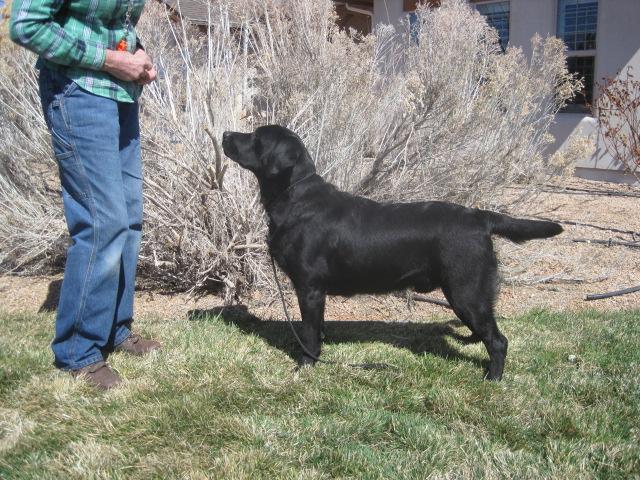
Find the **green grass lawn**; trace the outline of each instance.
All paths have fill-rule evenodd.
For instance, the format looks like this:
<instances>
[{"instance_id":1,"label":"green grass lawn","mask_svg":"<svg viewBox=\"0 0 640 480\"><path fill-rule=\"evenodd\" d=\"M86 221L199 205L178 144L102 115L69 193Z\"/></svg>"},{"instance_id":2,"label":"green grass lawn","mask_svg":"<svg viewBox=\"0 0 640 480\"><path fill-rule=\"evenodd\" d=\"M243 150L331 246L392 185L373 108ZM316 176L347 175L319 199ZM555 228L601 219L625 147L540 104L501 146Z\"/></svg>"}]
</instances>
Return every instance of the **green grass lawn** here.
<instances>
[{"instance_id":1,"label":"green grass lawn","mask_svg":"<svg viewBox=\"0 0 640 480\"><path fill-rule=\"evenodd\" d=\"M286 323L245 318L235 310L222 315L202 315L187 319L141 318L137 329L164 341L165 349L142 360L117 354L108 359L126 380L125 385L104 395L52 368L49 344L53 328L53 315L0 315L0 478L207 478L288 479L343 478L364 479L495 478L541 479L640 478L640 311L561 313L539 311L498 321L511 343L503 382L493 383L481 381L486 353L481 345L462 346L450 334L467 332L449 317L438 318L429 323L329 322L324 357L338 360L390 362L399 368L393 370L365 371L327 364L293 373L295 348Z\"/></svg>"}]
</instances>

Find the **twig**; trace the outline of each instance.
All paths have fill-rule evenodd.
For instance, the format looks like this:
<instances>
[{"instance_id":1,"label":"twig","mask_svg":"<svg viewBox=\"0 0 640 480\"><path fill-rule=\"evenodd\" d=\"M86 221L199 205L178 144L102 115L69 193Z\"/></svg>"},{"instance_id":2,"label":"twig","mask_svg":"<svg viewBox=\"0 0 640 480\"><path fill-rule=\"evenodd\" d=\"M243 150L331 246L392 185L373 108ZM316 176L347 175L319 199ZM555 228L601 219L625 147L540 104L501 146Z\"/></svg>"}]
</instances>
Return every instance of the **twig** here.
<instances>
[{"instance_id":1,"label":"twig","mask_svg":"<svg viewBox=\"0 0 640 480\"><path fill-rule=\"evenodd\" d=\"M504 282L516 286L532 286L542 284L575 284L598 283L607 280L610 276L602 276L593 278L561 277L553 275L537 279L507 280Z\"/></svg>"},{"instance_id":2,"label":"twig","mask_svg":"<svg viewBox=\"0 0 640 480\"><path fill-rule=\"evenodd\" d=\"M622 192L611 190L597 189L593 189L569 187L562 187L551 185L544 185L548 190L542 190L548 193L559 193L572 194L593 195L616 196L627 197L640 198L640 193Z\"/></svg>"},{"instance_id":3,"label":"twig","mask_svg":"<svg viewBox=\"0 0 640 480\"><path fill-rule=\"evenodd\" d=\"M267 246L263 244L244 244L240 245L235 245L232 247L234 251L243 250L267 250Z\"/></svg>"},{"instance_id":4,"label":"twig","mask_svg":"<svg viewBox=\"0 0 640 480\"><path fill-rule=\"evenodd\" d=\"M640 243L636 242L628 242L618 241L610 239L606 240L577 238L572 240L573 242L580 243L587 243L600 244L610 246L623 246L631 248L640 248Z\"/></svg>"},{"instance_id":5,"label":"twig","mask_svg":"<svg viewBox=\"0 0 640 480\"><path fill-rule=\"evenodd\" d=\"M451 305L447 302L424 295L415 293L409 295L409 298L412 300L421 302L430 303L444 307L450 309L452 309ZM397 293L393 295L399 298L407 298L407 295L399 294L401 293Z\"/></svg>"},{"instance_id":6,"label":"twig","mask_svg":"<svg viewBox=\"0 0 640 480\"><path fill-rule=\"evenodd\" d=\"M609 231L617 233L633 235L640 235L640 232L629 230L623 230L612 227L607 227L586 223L574 221L554 219L540 216L530 216L536 219L549 221L568 225L581 226L592 228L605 231Z\"/></svg>"},{"instance_id":7,"label":"twig","mask_svg":"<svg viewBox=\"0 0 640 480\"><path fill-rule=\"evenodd\" d=\"M215 124L215 119L211 104L212 100L212 91L209 89L207 93L207 98L206 102L207 110L207 114L210 125L206 125L204 129L212 142L214 147L215 157L215 172L210 167L209 172L211 177L212 188L216 187L222 190L224 176L228 165L223 164L222 151L220 144L218 140L213 133L211 129Z\"/></svg>"},{"instance_id":8,"label":"twig","mask_svg":"<svg viewBox=\"0 0 640 480\"><path fill-rule=\"evenodd\" d=\"M624 295L640 291L640 285L628 288L611 292L599 294L590 294L585 297L584 301L589 301L603 299L618 296Z\"/></svg>"}]
</instances>

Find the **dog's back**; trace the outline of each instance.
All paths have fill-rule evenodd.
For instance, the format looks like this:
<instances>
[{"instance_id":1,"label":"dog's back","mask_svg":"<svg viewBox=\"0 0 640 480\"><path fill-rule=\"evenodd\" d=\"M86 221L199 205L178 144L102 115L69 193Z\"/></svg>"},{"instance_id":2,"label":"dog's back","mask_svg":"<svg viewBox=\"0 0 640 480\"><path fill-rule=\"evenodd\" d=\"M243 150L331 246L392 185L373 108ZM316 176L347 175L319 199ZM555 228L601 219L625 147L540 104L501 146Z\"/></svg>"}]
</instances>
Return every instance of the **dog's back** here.
<instances>
[{"instance_id":1,"label":"dog's back","mask_svg":"<svg viewBox=\"0 0 640 480\"><path fill-rule=\"evenodd\" d=\"M483 342L490 356L487 378L501 379L507 350L507 340L500 332L495 321L493 307L496 294L497 266L491 235L497 234L517 242L556 235L563 229L555 223L518 219L492 212L467 208L446 202L380 203L339 191L316 174L314 165L299 137L283 127L269 126L250 134L226 132L223 141L225 154L255 174L260 184L261 197L269 218L269 247L274 259L289 276L295 286L304 325L303 340L307 350L300 360L302 364L314 363L319 355L326 294L351 295L361 293L382 293L410 288L423 293L440 287L456 314L473 331L473 338Z\"/></svg>"}]
</instances>

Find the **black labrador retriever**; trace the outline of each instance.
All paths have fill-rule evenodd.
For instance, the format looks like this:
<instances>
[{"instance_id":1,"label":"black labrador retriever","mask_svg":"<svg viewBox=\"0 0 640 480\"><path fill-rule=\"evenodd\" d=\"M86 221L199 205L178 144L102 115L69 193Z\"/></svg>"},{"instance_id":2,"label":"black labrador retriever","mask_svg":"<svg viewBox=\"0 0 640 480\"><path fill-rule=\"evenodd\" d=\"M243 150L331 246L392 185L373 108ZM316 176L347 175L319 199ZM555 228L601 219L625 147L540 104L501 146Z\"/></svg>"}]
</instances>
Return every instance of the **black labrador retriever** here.
<instances>
[{"instance_id":1,"label":"black labrador retriever","mask_svg":"<svg viewBox=\"0 0 640 480\"><path fill-rule=\"evenodd\" d=\"M491 235L496 234L517 242L554 236L562 232L562 226L552 222L517 219L501 214L439 201L411 203L381 203L340 191L317 175L313 162L302 141L295 133L281 126L271 125L258 128L254 133L224 132L223 147L226 156L255 174L259 183L261 199L269 219L268 245L272 256L292 281L298 298L303 323L302 340L312 356L303 353L300 364L314 364L320 353L326 295L344 295L385 293L410 288L426 293L440 287L457 316L472 332L470 340L483 342L489 354L490 360L486 379L499 380L502 376L508 341L497 328L493 310L497 287L497 265Z\"/></svg>"}]
</instances>

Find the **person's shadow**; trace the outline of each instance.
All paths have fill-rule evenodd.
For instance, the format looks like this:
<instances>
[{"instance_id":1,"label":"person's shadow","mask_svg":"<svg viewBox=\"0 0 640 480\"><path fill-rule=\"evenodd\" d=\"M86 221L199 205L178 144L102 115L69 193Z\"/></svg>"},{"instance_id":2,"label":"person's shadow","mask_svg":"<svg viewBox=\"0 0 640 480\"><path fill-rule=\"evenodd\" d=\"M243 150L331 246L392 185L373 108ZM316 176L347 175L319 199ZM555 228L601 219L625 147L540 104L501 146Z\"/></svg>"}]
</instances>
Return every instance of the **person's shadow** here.
<instances>
[{"instance_id":1,"label":"person's shadow","mask_svg":"<svg viewBox=\"0 0 640 480\"><path fill-rule=\"evenodd\" d=\"M56 311L60 295L60 290L62 283L62 279L58 279L50 282L48 288L47 295L45 299L39 309L39 313L48 312L52 312Z\"/></svg>"},{"instance_id":2,"label":"person's shadow","mask_svg":"<svg viewBox=\"0 0 640 480\"><path fill-rule=\"evenodd\" d=\"M457 334L453 327L462 325L460 321L456 319L445 322L414 323L408 322L364 321L325 321L325 335L324 344L383 342L401 348L405 348L416 354L428 353L448 359L456 359L470 362L485 369L489 361L466 355L450 345L445 337L451 337L462 344L471 343L471 338ZM188 312L188 319L194 321L205 321L212 317L219 317L227 324L235 326L245 333L259 336L272 346L284 352L294 360L298 360L302 352L286 321L263 320L251 314L245 305L234 305L203 310L192 310ZM292 322L299 336L301 331L301 320Z\"/></svg>"}]
</instances>

